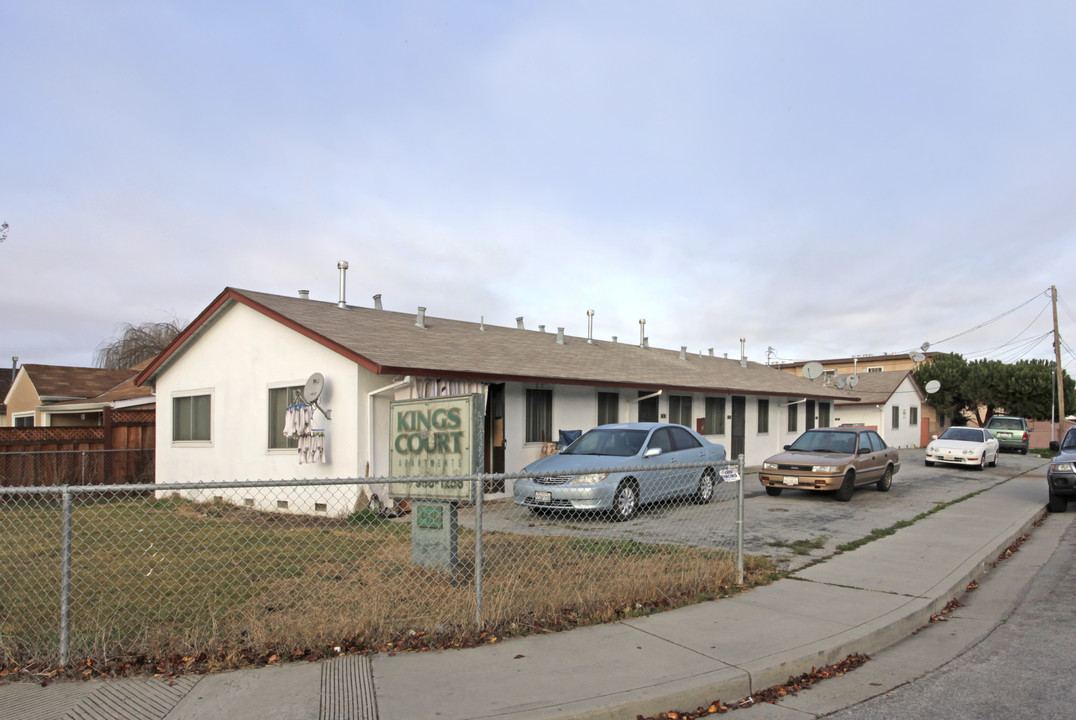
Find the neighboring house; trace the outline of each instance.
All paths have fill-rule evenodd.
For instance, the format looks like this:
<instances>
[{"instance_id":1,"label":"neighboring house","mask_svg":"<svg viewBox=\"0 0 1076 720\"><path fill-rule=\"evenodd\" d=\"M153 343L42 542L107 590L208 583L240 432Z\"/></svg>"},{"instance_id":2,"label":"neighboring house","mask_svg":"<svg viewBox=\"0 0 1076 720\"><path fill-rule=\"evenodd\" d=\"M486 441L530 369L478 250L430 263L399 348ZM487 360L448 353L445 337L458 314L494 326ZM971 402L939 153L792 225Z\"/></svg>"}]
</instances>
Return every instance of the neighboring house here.
<instances>
[{"instance_id":1,"label":"neighboring house","mask_svg":"<svg viewBox=\"0 0 1076 720\"><path fill-rule=\"evenodd\" d=\"M0 369L0 427L7 425L7 409L5 399L17 372L17 358L13 358L13 365L11 369Z\"/></svg>"},{"instance_id":2,"label":"neighboring house","mask_svg":"<svg viewBox=\"0 0 1076 720\"><path fill-rule=\"evenodd\" d=\"M425 316L425 308L409 313L370 308L226 288L138 377L136 383L153 387L157 400L157 482L300 478L381 477L389 475L389 404L392 400L475 391L485 397L485 472L513 472L539 457L547 443L556 441L560 430L586 429L612 421L667 420L688 425L726 446L731 458L742 452L748 465L758 464L808 427L830 425L834 400L849 398L845 392L755 363L638 345L522 329L501 327ZM330 420L315 411L315 423L326 433L324 462L299 465L297 452L282 433L287 407L315 371L325 378L320 404L332 414ZM338 513L352 508L330 508L315 500L316 508Z\"/></svg>"},{"instance_id":3,"label":"neighboring house","mask_svg":"<svg viewBox=\"0 0 1076 720\"><path fill-rule=\"evenodd\" d=\"M103 424L103 410L111 401L99 401L99 397L126 383L130 384L130 393L144 397L149 402L154 401L150 393L132 383L139 369L108 369L32 364L24 364L18 370L4 399L7 408L3 425L18 427L43 427L98 426Z\"/></svg>"},{"instance_id":4,"label":"neighboring house","mask_svg":"<svg viewBox=\"0 0 1076 720\"><path fill-rule=\"evenodd\" d=\"M937 352L923 352L919 362L912 356L916 353L899 353L816 360L823 368L823 379L829 379L832 384L842 377L846 380L855 374L860 381L870 375L881 373L915 371L921 362L929 361ZM932 434L940 434L952 421L929 404L929 394L921 407L920 421L924 428L922 442L924 446ZM812 361L799 361L771 365L777 369L799 376L803 376L803 367ZM863 387L857 384L855 391L860 391Z\"/></svg>"},{"instance_id":5,"label":"neighboring house","mask_svg":"<svg viewBox=\"0 0 1076 720\"><path fill-rule=\"evenodd\" d=\"M876 429L889 446L901 448L915 448L924 446L929 440L929 428L922 418L926 395L919 386L910 370L860 374L856 383L848 392L859 398L836 401L834 411L834 424L842 426L866 426Z\"/></svg>"}]
</instances>

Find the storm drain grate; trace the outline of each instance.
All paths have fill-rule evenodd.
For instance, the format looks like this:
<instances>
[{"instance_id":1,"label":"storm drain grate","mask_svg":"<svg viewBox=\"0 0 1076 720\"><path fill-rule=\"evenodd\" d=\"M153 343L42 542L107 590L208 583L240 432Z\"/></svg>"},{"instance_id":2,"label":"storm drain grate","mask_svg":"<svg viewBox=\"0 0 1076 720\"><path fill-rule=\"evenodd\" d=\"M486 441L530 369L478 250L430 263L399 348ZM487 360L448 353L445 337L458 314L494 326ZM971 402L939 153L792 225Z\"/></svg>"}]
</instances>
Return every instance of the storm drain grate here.
<instances>
[{"instance_id":1,"label":"storm drain grate","mask_svg":"<svg viewBox=\"0 0 1076 720\"><path fill-rule=\"evenodd\" d=\"M378 720L372 669L369 657L360 655L353 655L337 659L324 665L321 678L321 694L319 720Z\"/></svg>"},{"instance_id":2,"label":"storm drain grate","mask_svg":"<svg viewBox=\"0 0 1076 720\"><path fill-rule=\"evenodd\" d=\"M72 709L62 716L62 720L162 720L197 683L200 676L187 676L176 680L144 679L133 679L103 686L85 698Z\"/></svg>"}]
</instances>

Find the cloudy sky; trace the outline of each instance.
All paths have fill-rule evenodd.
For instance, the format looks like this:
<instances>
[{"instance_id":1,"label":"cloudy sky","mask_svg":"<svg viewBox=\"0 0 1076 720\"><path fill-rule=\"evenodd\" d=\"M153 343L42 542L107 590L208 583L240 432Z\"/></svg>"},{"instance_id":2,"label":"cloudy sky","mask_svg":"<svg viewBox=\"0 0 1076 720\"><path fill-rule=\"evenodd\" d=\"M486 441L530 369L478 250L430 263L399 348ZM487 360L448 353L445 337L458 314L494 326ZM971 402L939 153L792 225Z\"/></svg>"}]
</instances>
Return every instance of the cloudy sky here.
<instances>
[{"instance_id":1,"label":"cloudy sky","mask_svg":"<svg viewBox=\"0 0 1076 720\"><path fill-rule=\"evenodd\" d=\"M373 2L153 0L107 1L0 0L0 219L11 226L0 248L0 362L92 365L94 349L124 322L191 320L227 286L337 301L339 260L349 260L348 302L369 307L378 292L389 309L514 327L515 318L585 336L588 309L595 309L595 336L637 342L642 317L652 346L738 355L743 337L750 360L792 360L932 349L1007 360L1051 356L1049 287L1057 285L1062 338L1076 334L1076 9L1071 1L818 0Z\"/></svg>"}]
</instances>

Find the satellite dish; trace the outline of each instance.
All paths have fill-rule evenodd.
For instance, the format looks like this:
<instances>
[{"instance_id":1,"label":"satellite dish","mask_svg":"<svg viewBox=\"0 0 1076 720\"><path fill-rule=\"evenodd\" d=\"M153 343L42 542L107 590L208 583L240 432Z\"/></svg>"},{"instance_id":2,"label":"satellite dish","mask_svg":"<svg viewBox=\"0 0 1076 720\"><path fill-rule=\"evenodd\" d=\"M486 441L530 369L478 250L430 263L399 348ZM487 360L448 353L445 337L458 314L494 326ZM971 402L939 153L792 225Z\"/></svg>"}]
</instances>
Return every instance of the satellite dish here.
<instances>
[{"instance_id":1,"label":"satellite dish","mask_svg":"<svg viewBox=\"0 0 1076 720\"><path fill-rule=\"evenodd\" d=\"M321 373L315 372L308 379L305 384L303 391L303 398L309 403L315 403L323 392L324 388L324 378Z\"/></svg>"},{"instance_id":2,"label":"satellite dish","mask_svg":"<svg viewBox=\"0 0 1076 720\"><path fill-rule=\"evenodd\" d=\"M812 380L822 375L824 369L821 363L817 362L809 362L802 367L803 376L811 380Z\"/></svg>"},{"instance_id":3,"label":"satellite dish","mask_svg":"<svg viewBox=\"0 0 1076 720\"><path fill-rule=\"evenodd\" d=\"M849 387L854 387L858 384L860 379L858 375L854 374L848 377L847 383Z\"/></svg>"},{"instance_id":4,"label":"satellite dish","mask_svg":"<svg viewBox=\"0 0 1076 720\"><path fill-rule=\"evenodd\" d=\"M923 362L926 358L925 354L921 352L917 351L912 351L909 355L913 362L918 363Z\"/></svg>"},{"instance_id":5,"label":"satellite dish","mask_svg":"<svg viewBox=\"0 0 1076 720\"><path fill-rule=\"evenodd\" d=\"M937 380L931 380L926 383L924 389L927 394L932 394L937 392L941 387L941 383Z\"/></svg>"},{"instance_id":6,"label":"satellite dish","mask_svg":"<svg viewBox=\"0 0 1076 720\"><path fill-rule=\"evenodd\" d=\"M921 349L924 353L928 351L930 347L931 346L929 342L925 342L921 345Z\"/></svg>"},{"instance_id":7,"label":"satellite dish","mask_svg":"<svg viewBox=\"0 0 1076 720\"><path fill-rule=\"evenodd\" d=\"M844 376L839 376L836 380L835 384L838 389L844 389L847 383L847 378Z\"/></svg>"}]
</instances>

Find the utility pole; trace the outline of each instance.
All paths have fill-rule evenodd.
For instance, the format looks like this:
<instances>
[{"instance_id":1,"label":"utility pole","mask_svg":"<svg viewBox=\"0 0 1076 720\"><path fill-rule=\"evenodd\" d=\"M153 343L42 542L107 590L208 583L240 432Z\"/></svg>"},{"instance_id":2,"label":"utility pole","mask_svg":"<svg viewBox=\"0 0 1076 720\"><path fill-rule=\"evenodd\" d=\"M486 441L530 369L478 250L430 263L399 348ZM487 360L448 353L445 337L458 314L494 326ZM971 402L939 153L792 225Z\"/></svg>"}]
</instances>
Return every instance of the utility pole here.
<instances>
[{"instance_id":1,"label":"utility pole","mask_svg":"<svg viewBox=\"0 0 1076 720\"><path fill-rule=\"evenodd\" d=\"M1053 439L1059 442L1063 440L1065 429L1065 410L1063 376L1061 364L1061 345L1058 327L1057 302L1057 293L1056 286L1051 286L1051 290L1053 317L1053 326L1055 357L1056 379L1058 391L1059 418L1057 436Z\"/></svg>"}]
</instances>

